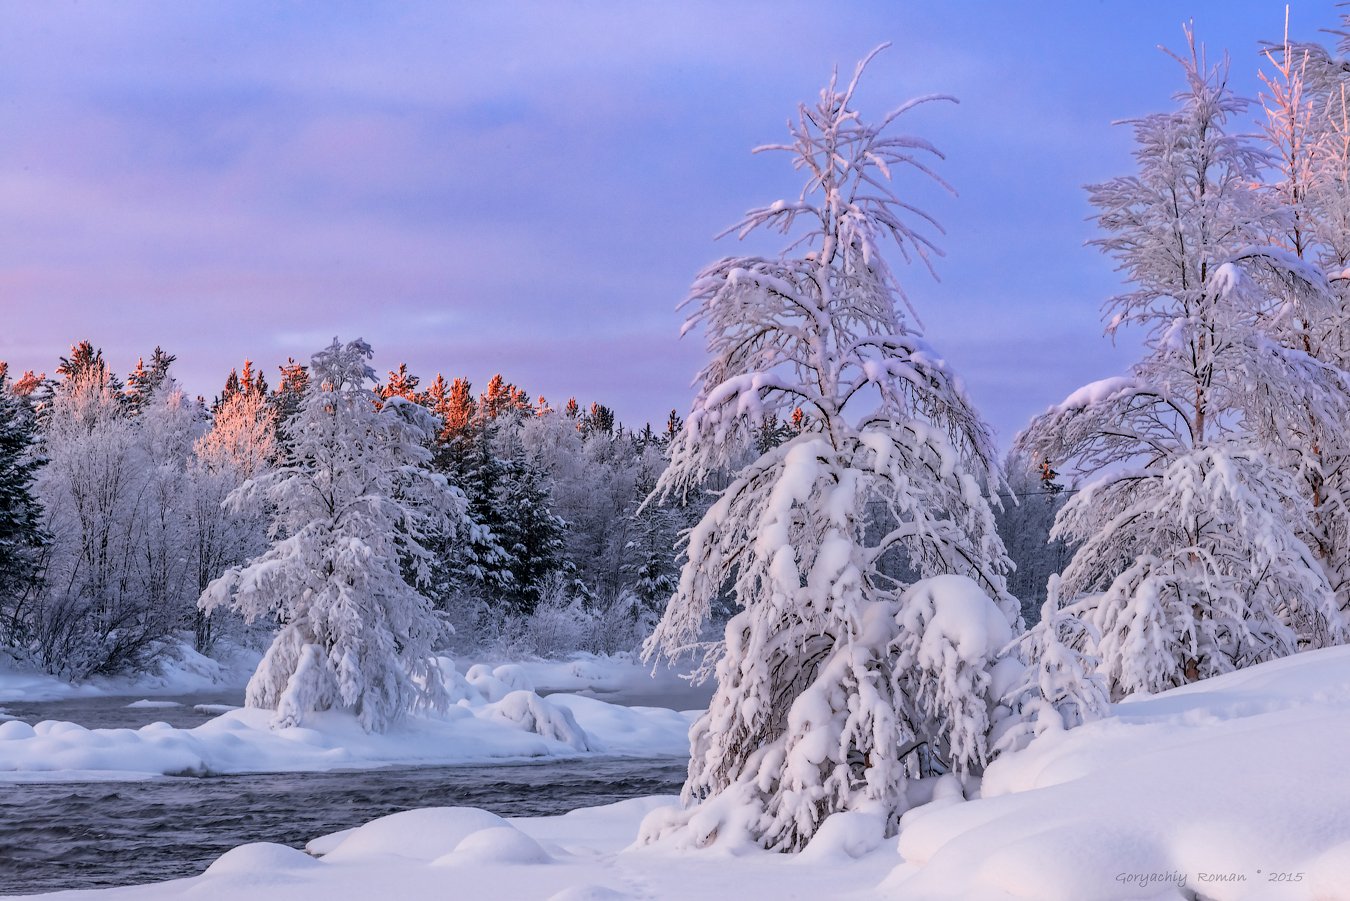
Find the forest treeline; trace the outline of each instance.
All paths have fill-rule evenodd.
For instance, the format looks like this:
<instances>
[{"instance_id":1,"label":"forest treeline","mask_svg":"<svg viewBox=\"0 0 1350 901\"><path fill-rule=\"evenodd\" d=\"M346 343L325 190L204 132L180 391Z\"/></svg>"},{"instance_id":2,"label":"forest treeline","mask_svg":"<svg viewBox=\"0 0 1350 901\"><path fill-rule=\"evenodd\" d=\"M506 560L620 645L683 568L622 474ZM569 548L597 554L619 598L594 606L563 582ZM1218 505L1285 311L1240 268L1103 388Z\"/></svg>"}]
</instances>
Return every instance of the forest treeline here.
<instances>
[{"instance_id":1,"label":"forest treeline","mask_svg":"<svg viewBox=\"0 0 1350 901\"><path fill-rule=\"evenodd\" d=\"M171 376L173 356L158 348L123 380L114 373L97 347L83 340L61 359L52 378L29 372L10 378L0 363L0 548L0 642L54 672L77 678L138 668L182 630L191 630L196 648L203 651L241 625L224 610L206 617L197 601L213 578L258 554L268 543L266 509L227 506L232 490L289 460L296 437L292 427L308 386L310 367L292 360L279 368L275 388L249 363L230 373L214 399L187 396ZM676 538L694 511L672 506L639 507L661 473L666 432L626 429L602 403L582 409L573 398L557 410L496 375L478 394L464 378L426 382L400 366L377 386L377 404L398 396L424 407L438 419L432 466L465 494L471 527L462 534L436 536L433 580L423 588L454 625L460 643L519 645L526 652L554 653L576 647L602 651L633 647L644 620L663 603L673 584Z\"/></svg>"},{"instance_id":2,"label":"forest treeline","mask_svg":"<svg viewBox=\"0 0 1350 901\"><path fill-rule=\"evenodd\" d=\"M277 369L273 386L249 360L229 373L212 398L186 394L172 376L175 356L157 347L122 379L87 339L59 360L53 374L0 372L0 645L64 677L81 678L143 668L185 631L198 651L208 651L222 635L238 641L243 623L225 609L206 616L197 601L212 580L259 553L268 544L267 510L226 508L233 489L292 458L292 425L309 383L309 366L292 359ZM675 411L658 427L628 428L603 404L568 400L557 408L497 374L478 392L465 377L423 379L401 364L372 386L379 402L398 396L434 414L433 467L465 494L470 530L432 542L437 564L426 592L454 627L454 648L554 655L577 650L604 652L633 649L649 629L676 586L679 535L705 512L717 482L676 502L645 502L665 470L669 443L683 424ZM1016 585L1034 602L1060 557L1045 541L1058 498L1030 479L1022 505L1007 505L1000 522L1015 559L1022 561ZM763 417L748 455L773 447L803 428L802 417Z\"/></svg>"}]
</instances>

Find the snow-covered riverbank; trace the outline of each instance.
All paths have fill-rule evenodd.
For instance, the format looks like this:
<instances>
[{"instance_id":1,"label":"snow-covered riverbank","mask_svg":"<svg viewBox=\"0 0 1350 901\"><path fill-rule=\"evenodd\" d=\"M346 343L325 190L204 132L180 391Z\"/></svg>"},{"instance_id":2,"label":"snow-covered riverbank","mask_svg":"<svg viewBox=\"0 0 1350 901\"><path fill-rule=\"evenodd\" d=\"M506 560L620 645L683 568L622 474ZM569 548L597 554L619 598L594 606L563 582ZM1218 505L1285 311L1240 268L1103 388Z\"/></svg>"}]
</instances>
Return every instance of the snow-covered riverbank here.
<instances>
[{"instance_id":1,"label":"snow-covered riverbank","mask_svg":"<svg viewBox=\"0 0 1350 901\"><path fill-rule=\"evenodd\" d=\"M186 644L179 644L160 657L154 671L131 676L111 677L95 677L79 683L72 683L19 662L6 650L0 648L0 712L7 702L35 702L82 698L117 696L123 697L177 695L217 691L228 688L242 689L257 665L261 653L247 648L229 648L212 657L199 654Z\"/></svg>"},{"instance_id":2,"label":"snow-covered riverbank","mask_svg":"<svg viewBox=\"0 0 1350 901\"><path fill-rule=\"evenodd\" d=\"M234 709L190 730L158 722L138 728L88 729L78 724L58 721L0 723L0 781L74 781L184 774L303 771L394 765L433 765L592 754L678 757L688 753L688 726L694 715L663 708L624 706L574 694L539 695L525 667L473 665L463 676L443 659L455 703L443 713L412 715L385 733L368 734L346 713L330 712L311 714L300 728L270 729L270 710ZM576 664L535 664L532 669L556 684L568 681L585 688L588 675L616 692L628 673L628 666L588 660L579 671Z\"/></svg>"},{"instance_id":3,"label":"snow-covered riverbank","mask_svg":"<svg viewBox=\"0 0 1350 901\"><path fill-rule=\"evenodd\" d=\"M1346 898L1350 882L1350 781L1344 777L1344 748L1350 745L1350 647L1311 652L1115 707L1110 717L1071 732L1045 736L993 765L983 781L983 797L965 802L950 781L939 787L938 800L907 815L898 840L881 837L877 821L864 814L838 815L800 856L714 847L703 851L634 845L644 815L675 802L671 797L636 800L556 817L503 820L469 808L435 808L398 814L310 844L314 857L281 845L251 844L225 854L203 877L107 892L107 897L311 899L442 897L449 879L463 897L524 899L737 898L1102 899L1129 898L1289 899Z\"/></svg>"}]
</instances>

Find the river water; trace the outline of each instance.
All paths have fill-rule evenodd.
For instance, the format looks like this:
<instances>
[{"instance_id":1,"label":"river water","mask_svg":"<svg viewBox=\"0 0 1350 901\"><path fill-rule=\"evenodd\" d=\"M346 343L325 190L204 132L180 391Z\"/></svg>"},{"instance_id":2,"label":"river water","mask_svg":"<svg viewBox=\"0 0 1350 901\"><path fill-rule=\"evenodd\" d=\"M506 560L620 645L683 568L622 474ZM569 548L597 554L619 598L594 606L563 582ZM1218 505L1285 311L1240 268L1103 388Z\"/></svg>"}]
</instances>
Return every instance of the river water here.
<instances>
[{"instance_id":1,"label":"river water","mask_svg":"<svg viewBox=\"0 0 1350 901\"><path fill-rule=\"evenodd\" d=\"M678 793L687 763L680 759L589 758L570 761L277 774L261 774L79 783L0 783L0 895L133 884L196 875L226 850L246 842L269 841L301 847L310 839L406 809L430 806L477 806L502 815L541 816L645 795ZM90 727L136 727L158 720L186 728L216 715L195 705L238 704L243 698L233 695L177 697L179 707L127 708L133 698L106 698L3 705L8 714L27 720L64 719Z\"/></svg>"}]
</instances>

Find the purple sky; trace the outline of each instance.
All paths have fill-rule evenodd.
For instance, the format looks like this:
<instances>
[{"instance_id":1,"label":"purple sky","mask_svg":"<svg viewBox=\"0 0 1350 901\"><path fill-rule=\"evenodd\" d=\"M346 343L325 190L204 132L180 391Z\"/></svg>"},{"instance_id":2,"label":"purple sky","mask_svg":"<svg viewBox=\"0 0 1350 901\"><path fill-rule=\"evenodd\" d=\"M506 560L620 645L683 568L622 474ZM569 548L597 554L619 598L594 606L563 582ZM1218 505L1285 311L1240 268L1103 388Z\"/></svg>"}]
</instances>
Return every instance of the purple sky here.
<instances>
[{"instance_id":1,"label":"purple sky","mask_svg":"<svg viewBox=\"0 0 1350 901\"><path fill-rule=\"evenodd\" d=\"M938 284L918 268L900 272L936 346L951 359L1004 442L1034 414L1081 383L1119 371L1135 352L1129 338L1118 349L1100 335L1099 306L1119 285L1109 261L1082 243L1094 235L1081 185L1130 171L1129 132L1110 121L1168 108L1181 71L1155 45L1181 46L1181 18L1190 14L1213 55L1231 50L1237 86L1255 96L1258 41L1281 35L1284 7L1280 2L792 3L155 3L0 3L0 360L49 372L73 341L89 337L122 373L157 344L180 356L174 372L191 391L214 395L230 367L251 356L271 377L287 355L306 358L335 334L371 341L381 371L405 360L420 375L468 375L480 389L493 371L558 404L570 395L607 402L631 425L688 405L702 345L678 339L677 304L698 268L736 247L711 238L748 208L799 190L786 157L750 156L752 146L780 139L797 101L813 97L836 62L845 70L877 43L892 41L860 93L863 111L882 112L916 93L953 92L962 104L926 107L907 122L948 153L939 170L960 192L956 199L920 186L915 195L948 229ZM1292 3L1293 35L1311 39L1338 20L1334 0Z\"/></svg>"}]
</instances>

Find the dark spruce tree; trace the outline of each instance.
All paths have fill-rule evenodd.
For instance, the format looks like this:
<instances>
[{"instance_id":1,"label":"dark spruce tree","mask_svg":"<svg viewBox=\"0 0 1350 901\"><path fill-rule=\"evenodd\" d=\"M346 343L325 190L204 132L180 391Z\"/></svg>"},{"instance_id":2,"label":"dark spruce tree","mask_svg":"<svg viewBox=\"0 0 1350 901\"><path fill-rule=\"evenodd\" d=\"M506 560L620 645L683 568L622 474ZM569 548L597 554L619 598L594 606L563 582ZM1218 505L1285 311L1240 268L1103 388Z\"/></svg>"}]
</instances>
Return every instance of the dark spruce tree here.
<instances>
[{"instance_id":1,"label":"dark spruce tree","mask_svg":"<svg viewBox=\"0 0 1350 901\"><path fill-rule=\"evenodd\" d=\"M497 530L512 578L506 597L514 613L532 613L539 604L547 578L555 572L571 570L564 560L564 534L567 523L551 509L549 485L541 466L528 453L513 430L507 436L511 448L497 492L498 508L501 512Z\"/></svg>"},{"instance_id":2,"label":"dark spruce tree","mask_svg":"<svg viewBox=\"0 0 1350 901\"><path fill-rule=\"evenodd\" d=\"M44 540L41 524L41 508L32 491L34 479L41 460L35 452L36 436L36 417L26 400L12 392L5 364L0 362L0 644L19 648L27 643L26 609L36 585L39 559Z\"/></svg>"}]
</instances>

